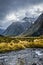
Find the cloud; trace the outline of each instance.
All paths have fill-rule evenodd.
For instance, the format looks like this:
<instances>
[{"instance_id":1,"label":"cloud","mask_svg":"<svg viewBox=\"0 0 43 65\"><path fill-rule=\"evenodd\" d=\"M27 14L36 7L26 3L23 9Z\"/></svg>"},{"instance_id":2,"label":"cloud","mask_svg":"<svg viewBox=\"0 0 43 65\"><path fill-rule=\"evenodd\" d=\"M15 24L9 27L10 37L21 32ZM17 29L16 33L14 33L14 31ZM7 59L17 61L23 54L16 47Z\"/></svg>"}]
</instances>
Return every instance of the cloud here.
<instances>
[{"instance_id":1,"label":"cloud","mask_svg":"<svg viewBox=\"0 0 43 65\"><path fill-rule=\"evenodd\" d=\"M16 20L17 18L15 14L13 13L6 16L7 21L8 20L11 21L12 20Z\"/></svg>"},{"instance_id":2,"label":"cloud","mask_svg":"<svg viewBox=\"0 0 43 65\"><path fill-rule=\"evenodd\" d=\"M3 16L7 13L11 11L17 11L19 9L26 8L24 7L29 7L33 5L37 5L38 4L43 3L43 0L0 0L0 12L2 15Z\"/></svg>"},{"instance_id":3,"label":"cloud","mask_svg":"<svg viewBox=\"0 0 43 65\"><path fill-rule=\"evenodd\" d=\"M33 7L31 6L43 3L43 0L0 0L0 19L3 19L4 16L10 12L14 11L13 12L20 10L18 9L24 9L29 7Z\"/></svg>"},{"instance_id":4,"label":"cloud","mask_svg":"<svg viewBox=\"0 0 43 65\"><path fill-rule=\"evenodd\" d=\"M0 0L0 24L3 25L4 25L4 23L8 22L8 20L20 19L23 18L23 17L28 15L29 16L35 15L39 14L43 12L43 0ZM1 24L1 22L2 22L2 23Z\"/></svg>"}]
</instances>

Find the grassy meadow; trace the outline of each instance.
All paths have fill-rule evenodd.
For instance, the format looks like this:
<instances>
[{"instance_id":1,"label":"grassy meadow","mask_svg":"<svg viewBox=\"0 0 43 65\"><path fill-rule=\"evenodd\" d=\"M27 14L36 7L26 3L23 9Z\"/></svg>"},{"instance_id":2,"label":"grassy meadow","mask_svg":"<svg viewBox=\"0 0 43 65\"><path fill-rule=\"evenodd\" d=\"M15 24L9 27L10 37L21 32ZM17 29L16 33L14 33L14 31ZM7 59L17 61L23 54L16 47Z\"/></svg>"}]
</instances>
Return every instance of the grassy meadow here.
<instances>
[{"instance_id":1,"label":"grassy meadow","mask_svg":"<svg viewBox=\"0 0 43 65\"><path fill-rule=\"evenodd\" d=\"M43 48L43 36L37 37L26 37L22 38L21 36L21 38L17 37L16 38L12 37L13 38L9 37L0 36L0 52L4 52L13 51L19 50L27 48Z\"/></svg>"}]
</instances>

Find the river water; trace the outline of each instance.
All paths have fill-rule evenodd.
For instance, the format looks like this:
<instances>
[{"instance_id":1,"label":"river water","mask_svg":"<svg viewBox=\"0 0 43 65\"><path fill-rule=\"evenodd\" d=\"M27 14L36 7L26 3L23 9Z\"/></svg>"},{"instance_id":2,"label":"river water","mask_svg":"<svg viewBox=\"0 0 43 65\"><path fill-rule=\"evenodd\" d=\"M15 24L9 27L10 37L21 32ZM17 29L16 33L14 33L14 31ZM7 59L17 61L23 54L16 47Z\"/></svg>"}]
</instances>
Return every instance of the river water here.
<instances>
[{"instance_id":1,"label":"river water","mask_svg":"<svg viewBox=\"0 0 43 65\"><path fill-rule=\"evenodd\" d=\"M29 48L27 49L18 51L14 51L5 53L0 53L0 65L31 65L35 63L37 64L35 65L43 65L43 49L39 48L38 49L36 48Z\"/></svg>"}]
</instances>

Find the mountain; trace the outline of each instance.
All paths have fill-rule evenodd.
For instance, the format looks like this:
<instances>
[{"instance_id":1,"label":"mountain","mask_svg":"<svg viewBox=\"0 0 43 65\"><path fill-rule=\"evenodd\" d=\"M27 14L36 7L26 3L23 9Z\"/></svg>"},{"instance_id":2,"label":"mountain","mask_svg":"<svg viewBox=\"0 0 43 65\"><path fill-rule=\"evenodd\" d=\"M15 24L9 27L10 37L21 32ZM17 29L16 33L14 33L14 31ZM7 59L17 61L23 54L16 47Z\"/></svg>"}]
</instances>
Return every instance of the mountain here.
<instances>
[{"instance_id":1,"label":"mountain","mask_svg":"<svg viewBox=\"0 0 43 65\"><path fill-rule=\"evenodd\" d=\"M35 22L36 23L32 24L32 26L30 28L20 35L21 36L27 36L25 37L30 36L36 36L43 35L43 13L42 13Z\"/></svg>"},{"instance_id":2,"label":"mountain","mask_svg":"<svg viewBox=\"0 0 43 65\"><path fill-rule=\"evenodd\" d=\"M14 22L4 31L4 35L14 35L15 36L20 34L26 30L28 26L29 22L25 23L27 22L23 23L18 22ZM25 26L24 27L24 25L25 25Z\"/></svg>"},{"instance_id":3,"label":"mountain","mask_svg":"<svg viewBox=\"0 0 43 65\"><path fill-rule=\"evenodd\" d=\"M0 35L4 32L4 31L5 30L0 28Z\"/></svg>"},{"instance_id":4,"label":"mountain","mask_svg":"<svg viewBox=\"0 0 43 65\"><path fill-rule=\"evenodd\" d=\"M32 24L33 20L32 18L29 19L28 17L24 17L21 21L17 22L19 21L15 22L14 22L9 26L8 27L4 32L3 35L14 36L12 35L16 36L20 35L22 33L28 29L29 29ZM30 21L31 19L31 23Z\"/></svg>"},{"instance_id":5,"label":"mountain","mask_svg":"<svg viewBox=\"0 0 43 65\"><path fill-rule=\"evenodd\" d=\"M28 17L24 17L23 19L24 21L28 21L32 23L35 22L36 18Z\"/></svg>"}]
</instances>

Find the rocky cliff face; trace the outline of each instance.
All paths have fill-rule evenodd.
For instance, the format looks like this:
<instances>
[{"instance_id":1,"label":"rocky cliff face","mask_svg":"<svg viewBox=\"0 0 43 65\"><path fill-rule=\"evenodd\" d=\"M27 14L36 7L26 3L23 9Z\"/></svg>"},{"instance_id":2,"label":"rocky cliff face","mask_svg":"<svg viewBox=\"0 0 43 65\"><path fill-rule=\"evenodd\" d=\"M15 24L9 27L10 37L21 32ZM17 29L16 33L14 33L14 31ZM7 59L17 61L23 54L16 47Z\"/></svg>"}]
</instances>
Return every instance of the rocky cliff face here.
<instances>
[{"instance_id":1,"label":"rocky cliff face","mask_svg":"<svg viewBox=\"0 0 43 65\"><path fill-rule=\"evenodd\" d=\"M27 31L20 35L25 36L32 36L33 35L34 36L43 35L43 14L41 14L35 22Z\"/></svg>"}]
</instances>

